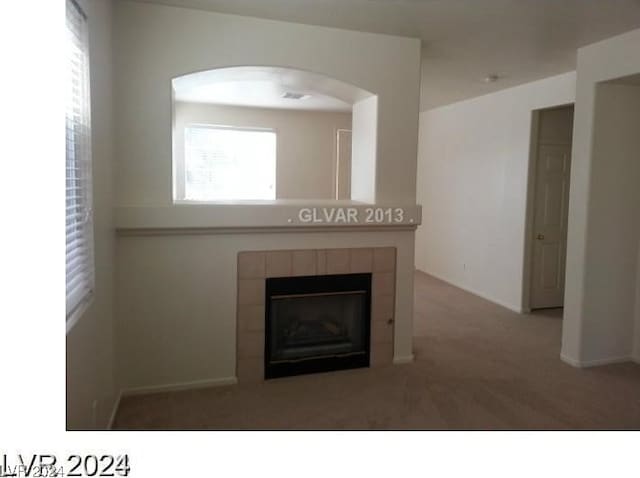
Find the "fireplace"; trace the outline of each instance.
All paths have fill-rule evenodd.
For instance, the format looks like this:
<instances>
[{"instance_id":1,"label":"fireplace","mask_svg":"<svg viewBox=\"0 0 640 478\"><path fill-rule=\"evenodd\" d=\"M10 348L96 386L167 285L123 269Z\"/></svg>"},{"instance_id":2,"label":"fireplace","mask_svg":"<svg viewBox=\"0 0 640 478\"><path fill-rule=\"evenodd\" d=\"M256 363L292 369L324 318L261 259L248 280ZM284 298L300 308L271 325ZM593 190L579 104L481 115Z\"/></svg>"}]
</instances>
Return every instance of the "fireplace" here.
<instances>
[{"instance_id":1,"label":"fireplace","mask_svg":"<svg viewBox=\"0 0 640 478\"><path fill-rule=\"evenodd\" d=\"M267 278L265 288L265 379L271 378L369 366L371 301L371 273Z\"/></svg>"},{"instance_id":2,"label":"fireplace","mask_svg":"<svg viewBox=\"0 0 640 478\"><path fill-rule=\"evenodd\" d=\"M384 367L392 364L394 352L394 328L396 249L392 247L365 247L361 248L243 251L238 253L236 373L239 383L253 383L280 376L308 373L354 367ZM305 316L307 320L295 319L296 315ZM322 318L318 315L319 310L326 310ZM322 343L313 345L305 341Z\"/></svg>"}]
</instances>

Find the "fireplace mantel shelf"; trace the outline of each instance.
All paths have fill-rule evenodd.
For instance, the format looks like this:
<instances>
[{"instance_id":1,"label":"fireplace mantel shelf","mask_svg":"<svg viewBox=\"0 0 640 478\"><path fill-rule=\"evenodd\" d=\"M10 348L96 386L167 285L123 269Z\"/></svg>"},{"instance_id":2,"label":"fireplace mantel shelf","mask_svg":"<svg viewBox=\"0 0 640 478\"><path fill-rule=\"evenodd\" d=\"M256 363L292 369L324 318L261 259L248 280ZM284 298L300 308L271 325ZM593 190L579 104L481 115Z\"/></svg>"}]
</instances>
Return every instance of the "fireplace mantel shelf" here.
<instances>
[{"instance_id":1,"label":"fireplace mantel shelf","mask_svg":"<svg viewBox=\"0 0 640 478\"><path fill-rule=\"evenodd\" d=\"M119 207L115 209L115 223L117 232L124 235L188 233L204 233L208 234L264 232L352 231L413 230L421 223L421 206L401 204L368 204L351 201L317 202L302 201L277 201L272 203L188 204L179 204L161 207Z\"/></svg>"}]
</instances>

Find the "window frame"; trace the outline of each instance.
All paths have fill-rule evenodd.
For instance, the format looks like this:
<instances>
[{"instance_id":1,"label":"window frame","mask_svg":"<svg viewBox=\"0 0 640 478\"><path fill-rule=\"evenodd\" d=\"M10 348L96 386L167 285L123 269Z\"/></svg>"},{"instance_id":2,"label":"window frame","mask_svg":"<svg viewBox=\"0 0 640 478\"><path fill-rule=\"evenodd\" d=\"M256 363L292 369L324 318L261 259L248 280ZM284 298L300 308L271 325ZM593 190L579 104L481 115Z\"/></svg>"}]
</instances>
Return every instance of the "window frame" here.
<instances>
[{"instance_id":1,"label":"window frame","mask_svg":"<svg viewBox=\"0 0 640 478\"><path fill-rule=\"evenodd\" d=\"M278 137L279 133L278 128L273 127L251 126L242 126L222 124L195 122L186 122L179 133L182 140L182 151L177 154L176 148L174 146L172 159L174 176L173 187L173 204L218 204L223 205L236 203L240 204L247 203L274 203L277 199L277 179L278 149ZM274 199L224 199L198 200L186 199L186 173L187 147L186 132L188 128L195 128L193 127L220 130L228 130L244 132L265 132L274 134L275 142L274 148L275 160L274 183Z\"/></svg>"},{"instance_id":2,"label":"window frame","mask_svg":"<svg viewBox=\"0 0 640 478\"><path fill-rule=\"evenodd\" d=\"M66 0L66 33L76 36L83 56L80 74L82 83L79 95L81 110L79 122L68 117L69 105L65 106L65 251L68 246L69 232L67 223L73 215L81 220L74 219L75 233L80 233L79 248L84 249L83 256L75 267L76 271L71 280L80 276L79 289L74 289L70 295L66 289L66 311L65 324L67 333L72 329L91 304L95 293L95 251L93 209L92 144L91 127L90 51L88 16L76 0ZM79 181L81 199L72 207L74 212L69 214L68 181ZM69 282L69 257L66 251L65 256L65 289ZM70 22L80 21L78 30L70 29ZM73 150L72 168L69 168L69 148ZM69 129L69 123L80 127L78 131ZM72 74L71 64L67 62L68 74ZM68 101L73 100L73 93L69 93ZM77 171L73 175L69 174L70 169ZM78 19L72 19L70 15L75 15ZM67 88L72 88L68 83Z\"/></svg>"}]
</instances>

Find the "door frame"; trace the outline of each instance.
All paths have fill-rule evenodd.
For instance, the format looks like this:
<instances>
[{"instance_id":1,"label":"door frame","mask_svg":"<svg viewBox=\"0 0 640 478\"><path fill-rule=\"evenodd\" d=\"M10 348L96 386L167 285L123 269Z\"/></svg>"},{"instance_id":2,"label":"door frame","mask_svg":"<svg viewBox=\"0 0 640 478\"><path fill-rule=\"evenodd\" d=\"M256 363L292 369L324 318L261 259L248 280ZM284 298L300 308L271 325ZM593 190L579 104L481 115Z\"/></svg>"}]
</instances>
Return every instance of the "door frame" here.
<instances>
[{"instance_id":1,"label":"door frame","mask_svg":"<svg viewBox=\"0 0 640 478\"><path fill-rule=\"evenodd\" d=\"M531 295L533 267L533 246L534 242L533 237L533 228L535 205L536 173L539 139L540 116L542 112L552 110L573 106L575 112L575 102L571 102L537 109L531 111L531 121L529 155L527 173L527 187L526 194L524 242L522 289L521 294L522 300L521 309L523 313L531 313Z\"/></svg>"}]
</instances>

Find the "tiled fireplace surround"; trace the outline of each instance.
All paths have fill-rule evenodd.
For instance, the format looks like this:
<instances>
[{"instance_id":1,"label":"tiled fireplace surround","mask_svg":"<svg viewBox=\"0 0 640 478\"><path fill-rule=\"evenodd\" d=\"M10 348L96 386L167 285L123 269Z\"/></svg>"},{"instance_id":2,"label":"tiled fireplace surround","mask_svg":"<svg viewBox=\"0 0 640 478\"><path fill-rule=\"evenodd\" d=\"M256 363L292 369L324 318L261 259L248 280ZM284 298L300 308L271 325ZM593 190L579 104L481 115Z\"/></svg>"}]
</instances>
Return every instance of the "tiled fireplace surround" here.
<instances>
[{"instance_id":1,"label":"tiled fireplace surround","mask_svg":"<svg viewBox=\"0 0 640 478\"><path fill-rule=\"evenodd\" d=\"M265 308L265 278L358 273L372 273L371 341L370 346L370 367L376 367L391 364L393 359L393 340L395 295L396 248L392 247L371 248L312 249L298 250L248 251L238 253L237 316L237 363L236 373L239 383L255 382L264 380Z\"/></svg>"}]
</instances>

